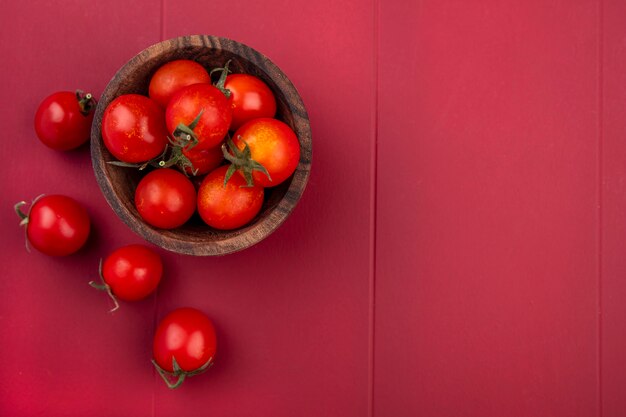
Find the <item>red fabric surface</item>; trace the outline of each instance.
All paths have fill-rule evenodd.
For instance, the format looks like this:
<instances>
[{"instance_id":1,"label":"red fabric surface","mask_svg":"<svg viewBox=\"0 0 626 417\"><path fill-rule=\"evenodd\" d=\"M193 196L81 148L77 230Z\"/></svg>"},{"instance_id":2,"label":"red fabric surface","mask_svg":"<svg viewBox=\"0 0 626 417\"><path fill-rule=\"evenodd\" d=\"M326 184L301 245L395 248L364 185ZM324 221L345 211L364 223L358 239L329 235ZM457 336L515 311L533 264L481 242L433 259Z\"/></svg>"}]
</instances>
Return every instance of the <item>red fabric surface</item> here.
<instances>
[{"instance_id":1,"label":"red fabric surface","mask_svg":"<svg viewBox=\"0 0 626 417\"><path fill-rule=\"evenodd\" d=\"M381 2L381 92L402 85L396 97L380 94L379 123L377 241L376 332L375 415L412 416L415 409L428 416L594 416L597 410L598 313L598 102L598 3L561 1L546 6L542 1L520 3L485 1L459 7L453 2L433 2L396 8ZM399 58L391 46L411 36L415 40ZM398 193L398 178L412 179L411 192ZM398 396L400 383L420 394ZM403 16L411 16L412 25L393 25ZM412 244L394 244L400 234ZM397 147L380 146L393 141Z\"/></svg>"},{"instance_id":2,"label":"red fabric surface","mask_svg":"<svg viewBox=\"0 0 626 417\"><path fill-rule=\"evenodd\" d=\"M188 0L82 2L70 1L4 1L0 18L0 124L4 133L0 217L2 221L0 299L0 415L13 416L395 416L573 416L618 417L626 415L626 279L626 155L624 111L626 107L626 7L618 0L544 1L268 1L205 2ZM161 251L166 272L157 294L140 303L123 303L119 312L109 315L107 297L86 285L96 276L98 260L120 245L142 242L115 215L102 196L92 173L88 147L64 154L45 148L35 137L32 121L37 104L50 92L81 88L99 95L118 68L136 53L157 41L185 34L211 34L233 38L260 50L282 68L300 91L310 116L314 143L312 173L306 192L293 214L277 232L250 250L220 258L194 258ZM200 308L214 320L218 338L216 366L204 375L191 378L177 391L169 391L149 364L155 321L181 305ZM25 251L12 204L42 194L64 193L86 204L95 228L86 249L68 258L53 258Z\"/></svg>"}]
</instances>

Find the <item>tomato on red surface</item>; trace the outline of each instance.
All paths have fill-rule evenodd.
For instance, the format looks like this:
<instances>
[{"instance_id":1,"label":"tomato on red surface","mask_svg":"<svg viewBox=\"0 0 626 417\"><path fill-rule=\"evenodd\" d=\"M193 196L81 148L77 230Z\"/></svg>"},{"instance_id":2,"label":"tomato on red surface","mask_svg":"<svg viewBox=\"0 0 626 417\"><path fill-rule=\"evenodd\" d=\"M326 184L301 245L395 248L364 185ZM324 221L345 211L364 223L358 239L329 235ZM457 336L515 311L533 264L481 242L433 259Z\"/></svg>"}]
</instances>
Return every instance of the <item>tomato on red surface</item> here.
<instances>
[{"instance_id":1,"label":"tomato on red surface","mask_svg":"<svg viewBox=\"0 0 626 417\"><path fill-rule=\"evenodd\" d=\"M84 94L81 90L75 92L63 91L54 93L43 100L38 107L35 115L34 124L36 133L41 142L52 149L65 151L77 148L89 140L92 122L94 115L95 101L91 94Z\"/></svg>"},{"instance_id":2,"label":"tomato on red surface","mask_svg":"<svg viewBox=\"0 0 626 417\"><path fill-rule=\"evenodd\" d=\"M149 87L149 97L165 108L173 95L182 88L191 85L199 83L205 83L210 84L211 80L209 75L205 68L200 64L194 61L181 59L169 62L160 67L154 74L151 79Z\"/></svg>"},{"instance_id":3,"label":"tomato on red surface","mask_svg":"<svg viewBox=\"0 0 626 417\"><path fill-rule=\"evenodd\" d=\"M193 134L197 140L196 149L207 149L219 146L228 131L232 117L232 109L228 100L222 91L210 84L196 84L184 88L174 94L166 108L166 121L168 130L176 137L180 137L181 126L183 130L183 136L187 134ZM197 118L197 124L193 123ZM194 126L189 129L189 125Z\"/></svg>"},{"instance_id":4,"label":"tomato on red surface","mask_svg":"<svg viewBox=\"0 0 626 417\"><path fill-rule=\"evenodd\" d=\"M135 301L143 299L153 292L160 282L163 270L162 260L158 254L144 245L134 244L118 248L113 252L101 263L99 272L102 284L91 281L90 285L97 289L107 291L115 303L115 310L119 307L116 298L126 301Z\"/></svg>"},{"instance_id":5,"label":"tomato on red surface","mask_svg":"<svg viewBox=\"0 0 626 417\"><path fill-rule=\"evenodd\" d=\"M164 229L172 229L183 225L195 213L196 203L196 194L194 186L185 175L173 169L166 168L155 170L146 175L138 184L135 194L135 205L142 219L152 226Z\"/></svg>"},{"instance_id":6,"label":"tomato on red surface","mask_svg":"<svg viewBox=\"0 0 626 417\"><path fill-rule=\"evenodd\" d=\"M136 94L126 94L118 97L110 103L104 112L102 120L102 136L106 147L116 158L123 162L132 163L146 162L162 154L168 142L168 135L162 110L157 103L147 97Z\"/></svg>"},{"instance_id":7,"label":"tomato on red surface","mask_svg":"<svg viewBox=\"0 0 626 417\"><path fill-rule=\"evenodd\" d=\"M265 187L277 186L291 176L297 167L300 159L300 145L297 137L291 128L279 120L268 118L260 118L248 122L238 129L234 135L233 141L239 150L244 150L245 146L249 147L251 158L266 169L269 176L253 167L252 176L255 184ZM238 160L234 164L243 163L245 168L246 161Z\"/></svg>"},{"instance_id":8,"label":"tomato on red surface","mask_svg":"<svg viewBox=\"0 0 626 417\"><path fill-rule=\"evenodd\" d=\"M25 226L28 242L42 253L53 256L65 256L76 252L86 243L90 230L90 219L84 207L74 199L61 195L47 195L35 199L26 215L20 209L27 203L23 201L15 205L15 210L22 220L20 224Z\"/></svg>"},{"instance_id":9,"label":"tomato on red surface","mask_svg":"<svg viewBox=\"0 0 626 417\"><path fill-rule=\"evenodd\" d=\"M231 74L226 77L225 88L229 90L231 94L230 98L233 111L232 120L230 130L234 131L250 120L258 118L273 118L276 113L276 101L274 95L271 90L263 81L256 77L248 74Z\"/></svg>"},{"instance_id":10,"label":"tomato on red surface","mask_svg":"<svg viewBox=\"0 0 626 417\"><path fill-rule=\"evenodd\" d=\"M206 174L220 166L224 159L223 152L220 146L208 149L200 149L192 148L191 150L185 149L182 150L183 155L190 161L193 166L193 170L191 167L185 167L186 174L198 176Z\"/></svg>"},{"instance_id":11,"label":"tomato on red surface","mask_svg":"<svg viewBox=\"0 0 626 417\"><path fill-rule=\"evenodd\" d=\"M198 192L198 211L203 221L213 228L223 230L232 230L243 226L250 222L259 212L263 204L264 190L261 186L255 185L247 188L245 179L237 172L224 184L228 166L223 166L208 174L202 183Z\"/></svg>"},{"instance_id":12,"label":"tomato on red surface","mask_svg":"<svg viewBox=\"0 0 626 417\"><path fill-rule=\"evenodd\" d=\"M213 362L216 351L216 336L214 327L210 319L202 312L194 308L186 307L174 310L162 319L156 330L153 342L153 362L157 370L170 388L177 388L183 382L186 377L198 374L206 370Z\"/></svg>"}]
</instances>

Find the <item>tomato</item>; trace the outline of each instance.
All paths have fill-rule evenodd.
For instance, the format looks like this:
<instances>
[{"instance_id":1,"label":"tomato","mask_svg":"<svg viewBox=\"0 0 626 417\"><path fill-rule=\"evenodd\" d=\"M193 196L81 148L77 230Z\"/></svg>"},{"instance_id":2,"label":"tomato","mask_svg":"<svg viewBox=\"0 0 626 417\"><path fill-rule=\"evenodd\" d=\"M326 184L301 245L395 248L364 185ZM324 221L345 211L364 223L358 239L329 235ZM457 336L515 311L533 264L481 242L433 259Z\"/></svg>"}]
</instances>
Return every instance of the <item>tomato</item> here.
<instances>
[{"instance_id":1,"label":"tomato","mask_svg":"<svg viewBox=\"0 0 626 417\"><path fill-rule=\"evenodd\" d=\"M162 154L168 142L168 135L162 110L157 103L147 97L136 94L126 94L118 97L110 103L103 114L102 123L102 136L106 147L116 158L123 162L132 163L146 162Z\"/></svg>"},{"instance_id":2,"label":"tomato","mask_svg":"<svg viewBox=\"0 0 626 417\"><path fill-rule=\"evenodd\" d=\"M231 93L230 99L233 110L232 120L230 130L234 131L248 121L258 118L273 118L276 113L276 100L270 88L262 81L258 78L254 76L246 74L231 74L226 77L225 86Z\"/></svg>"},{"instance_id":3,"label":"tomato","mask_svg":"<svg viewBox=\"0 0 626 417\"><path fill-rule=\"evenodd\" d=\"M164 229L173 229L186 223L195 211L196 203L196 194L194 186L186 176L173 169L165 168L155 170L146 175L138 184L135 194L135 205L142 219L152 226Z\"/></svg>"},{"instance_id":4,"label":"tomato","mask_svg":"<svg viewBox=\"0 0 626 417\"><path fill-rule=\"evenodd\" d=\"M193 170L191 167L185 167L186 174L198 176L206 174L220 166L224 159L223 153L221 147L217 147L208 149L200 149L192 148L191 150L183 149L183 154L190 161L193 166Z\"/></svg>"},{"instance_id":5,"label":"tomato","mask_svg":"<svg viewBox=\"0 0 626 417\"><path fill-rule=\"evenodd\" d=\"M160 67L154 74L151 79L149 87L149 97L165 108L174 93L187 86L199 83L205 83L210 84L211 80L209 75L205 68L197 62L189 60L176 60L167 63Z\"/></svg>"},{"instance_id":6,"label":"tomato","mask_svg":"<svg viewBox=\"0 0 626 417\"><path fill-rule=\"evenodd\" d=\"M28 242L42 253L53 256L65 256L76 252L86 243L90 230L90 219L84 207L72 198L61 195L48 195L35 199L27 215L20 211L25 202L21 202L15 205L15 210L22 220L21 225L25 225Z\"/></svg>"},{"instance_id":7,"label":"tomato","mask_svg":"<svg viewBox=\"0 0 626 417\"><path fill-rule=\"evenodd\" d=\"M237 171L224 186L224 182L228 166L223 166L208 174L202 183L198 192L198 212L205 223L214 228L222 230L230 230L238 228L247 224L258 214L263 204L264 190L261 186L246 187L246 181Z\"/></svg>"},{"instance_id":8,"label":"tomato","mask_svg":"<svg viewBox=\"0 0 626 417\"><path fill-rule=\"evenodd\" d=\"M263 172L256 170L252 173L254 183L266 187L272 187L278 185L290 177L297 167L300 159L300 145L297 137L288 125L275 119L262 118L250 121L236 131L233 141L240 150L244 149L246 143L249 147L252 159L263 166L269 174L269 178Z\"/></svg>"},{"instance_id":9,"label":"tomato","mask_svg":"<svg viewBox=\"0 0 626 417\"><path fill-rule=\"evenodd\" d=\"M232 118L232 109L226 96L217 88L209 84L196 84L184 88L174 94L166 108L166 121L168 130L175 136L180 124L188 126L200 115L196 125L191 129L197 140L196 149L207 149L219 146L228 131Z\"/></svg>"},{"instance_id":10,"label":"tomato","mask_svg":"<svg viewBox=\"0 0 626 417\"><path fill-rule=\"evenodd\" d=\"M102 285L96 283L93 281L89 284L98 289L107 291L115 303L115 310L119 307L116 298L127 301L136 301L145 298L155 290L159 283L162 275L163 267L160 255L144 245L134 244L119 248L109 255L100 266L100 274Z\"/></svg>"},{"instance_id":11,"label":"tomato","mask_svg":"<svg viewBox=\"0 0 626 417\"><path fill-rule=\"evenodd\" d=\"M54 93L43 100L36 111L34 123L36 133L41 142L54 150L70 150L78 147L89 140L94 113L95 101L90 94L84 94L79 90L75 92L64 91Z\"/></svg>"},{"instance_id":12,"label":"tomato","mask_svg":"<svg viewBox=\"0 0 626 417\"><path fill-rule=\"evenodd\" d=\"M186 377L195 375L204 371L212 364L216 353L216 336L214 327L210 319L202 312L194 308L186 307L174 310L162 319L156 330L153 342L153 362L158 371L170 388L177 388L183 382ZM174 383L169 382L171 378L175 379Z\"/></svg>"}]
</instances>

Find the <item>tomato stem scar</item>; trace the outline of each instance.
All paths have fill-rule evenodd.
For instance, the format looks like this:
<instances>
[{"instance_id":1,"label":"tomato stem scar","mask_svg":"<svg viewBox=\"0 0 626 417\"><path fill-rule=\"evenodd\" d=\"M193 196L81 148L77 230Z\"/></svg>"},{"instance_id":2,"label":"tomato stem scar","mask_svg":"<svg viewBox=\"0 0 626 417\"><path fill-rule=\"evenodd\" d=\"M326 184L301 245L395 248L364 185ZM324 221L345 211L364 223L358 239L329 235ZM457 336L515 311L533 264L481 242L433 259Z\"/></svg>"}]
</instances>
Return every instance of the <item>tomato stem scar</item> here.
<instances>
[{"instance_id":1,"label":"tomato stem scar","mask_svg":"<svg viewBox=\"0 0 626 417\"><path fill-rule=\"evenodd\" d=\"M86 116L94 109L96 105L96 101L91 93L85 93L81 90L76 90L75 94L80 108L81 113Z\"/></svg>"}]
</instances>

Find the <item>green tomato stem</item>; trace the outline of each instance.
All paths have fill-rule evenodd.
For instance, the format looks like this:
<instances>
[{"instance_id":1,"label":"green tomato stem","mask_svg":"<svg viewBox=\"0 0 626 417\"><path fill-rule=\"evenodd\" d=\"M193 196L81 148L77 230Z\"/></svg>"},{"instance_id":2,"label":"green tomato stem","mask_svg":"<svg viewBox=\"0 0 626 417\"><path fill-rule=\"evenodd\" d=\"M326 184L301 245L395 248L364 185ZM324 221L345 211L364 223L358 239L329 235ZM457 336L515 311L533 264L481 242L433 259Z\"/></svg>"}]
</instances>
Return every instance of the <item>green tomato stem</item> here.
<instances>
[{"instance_id":1,"label":"green tomato stem","mask_svg":"<svg viewBox=\"0 0 626 417\"><path fill-rule=\"evenodd\" d=\"M183 371L178 364L174 356L172 356L172 365L173 372L167 371L159 366L153 358L152 362L155 368L163 380L170 389L175 389L181 386L185 379L188 377L194 376L204 372L213 365L213 357L209 358L205 364L199 368L193 371Z\"/></svg>"},{"instance_id":2,"label":"green tomato stem","mask_svg":"<svg viewBox=\"0 0 626 417\"><path fill-rule=\"evenodd\" d=\"M227 77L230 72L229 67L231 60L228 60L223 68L216 68L210 71L211 76L215 72L221 72L220 77L214 85L217 88L227 97L225 98L230 98L231 94L230 90L225 88L225 82Z\"/></svg>"},{"instance_id":3,"label":"green tomato stem","mask_svg":"<svg viewBox=\"0 0 626 417\"><path fill-rule=\"evenodd\" d=\"M79 106L83 115L86 116L93 111L96 106L96 101L91 93L85 93L81 90L76 90L75 94L78 101Z\"/></svg>"},{"instance_id":4,"label":"green tomato stem","mask_svg":"<svg viewBox=\"0 0 626 417\"><path fill-rule=\"evenodd\" d=\"M110 286L106 282L103 275L102 271L103 261L104 260L100 259L98 272L99 272L100 279L102 283L100 284L94 281L89 281L89 285L94 288L101 291L105 291L108 295L114 302L114 307L108 313L112 313L119 309L119 304L116 297L114 295Z\"/></svg>"}]
</instances>

